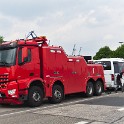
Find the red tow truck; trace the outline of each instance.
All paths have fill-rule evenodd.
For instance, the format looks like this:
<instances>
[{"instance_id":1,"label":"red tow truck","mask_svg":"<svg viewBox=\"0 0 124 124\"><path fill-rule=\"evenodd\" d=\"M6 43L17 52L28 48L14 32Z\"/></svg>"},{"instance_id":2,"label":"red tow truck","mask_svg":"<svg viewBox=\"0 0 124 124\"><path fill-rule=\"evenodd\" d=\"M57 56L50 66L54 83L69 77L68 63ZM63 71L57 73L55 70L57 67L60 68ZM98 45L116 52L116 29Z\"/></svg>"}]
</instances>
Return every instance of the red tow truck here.
<instances>
[{"instance_id":1,"label":"red tow truck","mask_svg":"<svg viewBox=\"0 0 124 124\"><path fill-rule=\"evenodd\" d=\"M6 42L0 45L0 104L23 104L25 101L30 106L35 107L41 105L44 98L48 98L49 101L53 103L57 103L61 102L66 94L70 94L74 93L83 92L89 97L96 95L101 95L104 90L106 89L104 77L103 68L101 65L87 64L83 57L84 56L68 56L65 52L62 47L52 46L48 45L46 37L43 36L39 37L34 37L32 31L30 34L33 38L24 40L24 39L8 42Z\"/></svg>"}]
</instances>

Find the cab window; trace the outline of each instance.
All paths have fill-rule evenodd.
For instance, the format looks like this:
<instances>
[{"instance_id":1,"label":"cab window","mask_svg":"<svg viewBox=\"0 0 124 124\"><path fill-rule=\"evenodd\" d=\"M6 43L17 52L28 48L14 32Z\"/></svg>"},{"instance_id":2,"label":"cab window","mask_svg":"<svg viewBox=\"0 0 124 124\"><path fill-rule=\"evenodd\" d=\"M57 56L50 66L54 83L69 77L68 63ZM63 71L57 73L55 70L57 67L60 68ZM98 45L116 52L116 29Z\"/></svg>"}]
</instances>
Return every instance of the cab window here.
<instances>
[{"instance_id":1,"label":"cab window","mask_svg":"<svg viewBox=\"0 0 124 124\"><path fill-rule=\"evenodd\" d=\"M21 64L27 63L31 61L31 49L28 48L27 51L27 55L24 59L22 53L22 48L20 48L18 54L18 62L19 66Z\"/></svg>"}]
</instances>

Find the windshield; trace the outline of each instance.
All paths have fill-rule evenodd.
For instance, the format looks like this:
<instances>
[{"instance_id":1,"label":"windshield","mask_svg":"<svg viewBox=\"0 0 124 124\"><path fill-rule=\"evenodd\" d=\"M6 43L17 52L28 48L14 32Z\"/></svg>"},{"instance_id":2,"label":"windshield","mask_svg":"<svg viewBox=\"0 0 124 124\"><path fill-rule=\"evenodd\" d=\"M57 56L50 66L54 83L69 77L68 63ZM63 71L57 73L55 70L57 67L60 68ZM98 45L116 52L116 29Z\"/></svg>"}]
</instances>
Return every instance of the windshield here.
<instances>
[{"instance_id":1,"label":"windshield","mask_svg":"<svg viewBox=\"0 0 124 124\"><path fill-rule=\"evenodd\" d=\"M0 66L11 66L15 64L15 58L16 52L16 48L12 48L14 49L8 49L0 50Z\"/></svg>"}]
</instances>

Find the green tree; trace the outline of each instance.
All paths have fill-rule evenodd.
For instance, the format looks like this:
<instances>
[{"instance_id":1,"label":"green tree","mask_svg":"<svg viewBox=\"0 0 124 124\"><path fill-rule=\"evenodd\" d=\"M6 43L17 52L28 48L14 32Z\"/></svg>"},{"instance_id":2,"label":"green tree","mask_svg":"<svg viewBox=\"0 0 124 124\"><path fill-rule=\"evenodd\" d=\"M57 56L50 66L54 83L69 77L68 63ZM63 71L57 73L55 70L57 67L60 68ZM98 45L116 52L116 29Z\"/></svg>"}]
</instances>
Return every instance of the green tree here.
<instances>
[{"instance_id":1,"label":"green tree","mask_svg":"<svg viewBox=\"0 0 124 124\"><path fill-rule=\"evenodd\" d=\"M95 60L97 60L103 58L111 58L109 57L113 56L113 50L112 52L108 46L106 46L104 47L99 49L99 50L93 58Z\"/></svg>"},{"instance_id":2,"label":"green tree","mask_svg":"<svg viewBox=\"0 0 124 124\"><path fill-rule=\"evenodd\" d=\"M4 39L3 36L0 36L0 44L2 44L4 40L2 39Z\"/></svg>"},{"instance_id":3,"label":"green tree","mask_svg":"<svg viewBox=\"0 0 124 124\"><path fill-rule=\"evenodd\" d=\"M114 52L114 57L119 58L124 58L124 45L121 45L121 46L117 48Z\"/></svg>"}]
</instances>

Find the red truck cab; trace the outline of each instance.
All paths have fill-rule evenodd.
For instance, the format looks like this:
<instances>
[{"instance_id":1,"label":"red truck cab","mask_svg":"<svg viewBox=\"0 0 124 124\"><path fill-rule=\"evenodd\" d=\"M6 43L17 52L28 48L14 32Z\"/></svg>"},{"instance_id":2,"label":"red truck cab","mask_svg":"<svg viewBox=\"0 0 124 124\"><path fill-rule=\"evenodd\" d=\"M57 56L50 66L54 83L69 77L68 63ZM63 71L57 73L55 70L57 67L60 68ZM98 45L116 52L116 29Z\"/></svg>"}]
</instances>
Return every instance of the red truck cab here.
<instances>
[{"instance_id":1,"label":"red truck cab","mask_svg":"<svg viewBox=\"0 0 124 124\"><path fill-rule=\"evenodd\" d=\"M2 104L6 103L13 104L21 104L27 102L31 106L35 107L41 105L43 98L48 98L49 101L53 103L57 103L61 102L64 97L64 95L73 93L84 92L87 96L100 95L106 89L103 71L103 67L100 65L88 65L84 60L83 56L68 56L65 52L62 47L53 46L49 46L46 41L48 40L44 37L35 37L37 38L22 40L18 40L10 42L3 43L0 47L0 103Z\"/></svg>"}]
</instances>

